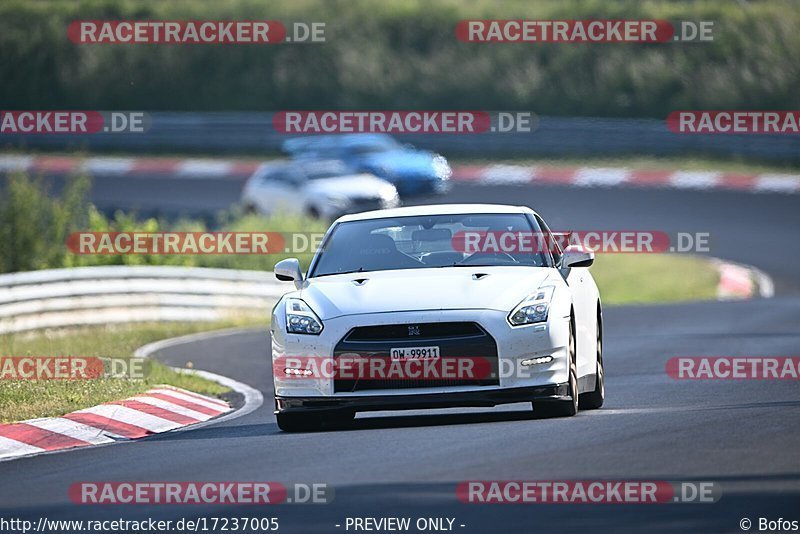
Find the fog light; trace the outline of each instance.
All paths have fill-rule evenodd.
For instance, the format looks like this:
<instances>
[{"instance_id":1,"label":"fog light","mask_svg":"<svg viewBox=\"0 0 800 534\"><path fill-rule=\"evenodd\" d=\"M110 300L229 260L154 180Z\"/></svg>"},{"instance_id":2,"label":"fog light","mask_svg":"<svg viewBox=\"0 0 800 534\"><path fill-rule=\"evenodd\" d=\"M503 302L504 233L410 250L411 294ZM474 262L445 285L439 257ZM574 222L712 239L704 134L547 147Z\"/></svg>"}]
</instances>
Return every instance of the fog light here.
<instances>
[{"instance_id":1,"label":"fog light","mask_svg":"<svg viewBox=\"0 0 800 534\"><path fill-rule=\"evenodd\" d=\"M304 376L304 377L313 375L313 371L308 369L285 368L284 373L289 376Z\"/></svg>"},{"instance_id":2,"label":"fog light","mask_svg":"<svg viewBox=\"0 0 800 534\"><path fill-rule=\"evenodd\" d=\"M549 363L554 360L552 356L545 356L523 360L519 363L523 366L529 366Z\"/></svg>"}]
</instances>

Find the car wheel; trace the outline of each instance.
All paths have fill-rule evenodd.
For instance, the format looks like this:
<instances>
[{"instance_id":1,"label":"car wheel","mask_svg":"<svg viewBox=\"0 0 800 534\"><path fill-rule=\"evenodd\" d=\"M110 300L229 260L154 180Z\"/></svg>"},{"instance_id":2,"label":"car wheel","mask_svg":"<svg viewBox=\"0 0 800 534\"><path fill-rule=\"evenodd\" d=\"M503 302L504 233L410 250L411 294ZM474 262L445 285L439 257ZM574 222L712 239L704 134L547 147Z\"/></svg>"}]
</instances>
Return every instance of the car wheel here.
<instances>
[{"instance_id":1,"label":"car wheel","mask_svg":"<svg viewBox=\"0 0 800 534\"><path fill-rule=\"evenodd\" d=\"M287 413L278 413L276 416L278 426L282 431L291 432L299 432L319 430L322 425L322 418L315 414Z\"/></svg>"},{"instance_id":2,"label":"car wheel","mask_svg":"<svg viewBox=\"0 0 800 534\"><path fill-rule=\"evenodd\" d=\"M570 361L569 378L569 399L538 401L534 401L534 414L546 417L567 417L576 415L579 407L579 402L576 361L576 343L574 323L574 317L570 319L568 348Z\"/></svg>"},{"instance_id":3,"label":"car wheel","mask_svg":"<svg viewBox=\"0 0 800 534\"><path fill-rule=\"evenodd\" d=\"M249 203L244 205L243 210L243 211L245 215L254 215L258 213L258 210L254 204Z\"/></svg>"},{"instance_id":4,"label":"car wheel","mask_svg":"<svg viewBox=\"0 0 800 534\"><path fill-rule=\"evenodd\" d=\"M315 207L311 206L306 209L306 214L311 218L316 219L320 219L321 217L319 210Z\"/></svg>"},{"instance_id":5,"label":"car wheel","mask_svg":"<svg viewBox=\"0 0 800 534\"><path fill-rule=\"evenodd\" d=\"M596 383L594 390L580 395L580 409L597 409L603 406L604 400L604 377L603 354L603 342L602 315L598 312L597 335L597 344Z\"/></svg>"},{"instance_id":6,"label":"car wheel","mask_svg":"<svg viewBox=\"0 0 800 534\"><path fill-rule=\"evenodd\" d=\"M355 417L355 411L345 410L347 411L336 412L330 416L325 418L326 422L329 422L332 427L336 429L343 429L347 428L352 424Z\"/></svg>"}]
</instances>

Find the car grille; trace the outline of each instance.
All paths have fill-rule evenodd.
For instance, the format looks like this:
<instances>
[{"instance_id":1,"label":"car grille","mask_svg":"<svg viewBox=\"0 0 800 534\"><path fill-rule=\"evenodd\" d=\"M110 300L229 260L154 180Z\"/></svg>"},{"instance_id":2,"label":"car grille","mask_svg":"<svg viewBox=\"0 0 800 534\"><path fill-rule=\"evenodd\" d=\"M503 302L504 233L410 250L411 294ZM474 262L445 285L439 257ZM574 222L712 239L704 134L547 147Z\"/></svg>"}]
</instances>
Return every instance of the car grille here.
<instances>
[{"instance_id":1,"label":"car grille","mask_svg":"<svg viewBox=\"0 0 800 534\"><path fill-rule=\"evenodd\" d=\"M344 339L348 341L394 341L423 340L433 340L445 338L481 336L486 334L482 328L473 322L443 322L435 323L382 325L358 327L350 331ZM408 327L415 327L416 334L411 335Z\"/></svg>"},{"instance_id":2,"label":"car grille","mask_svg":"<svg viewBox=\"0 0 800 534\"><path fill-rule=\"evenodd\" d=\"M499 385L497 345L494 338L475 322L442 322L437 323L401 324L365 326L352 329L335 347L334 352L335 359L347 354L358 354L366 358L380 358L390 362L390 349L396 347L439 346L441 360L472 358L481 362L481 368L487 371L476 377L467 379L455 378L436 378L402 379L334 377L334 393L370 390L390 390L416 388L463 386L484 386Z\"/></svg>"}]
</instances>

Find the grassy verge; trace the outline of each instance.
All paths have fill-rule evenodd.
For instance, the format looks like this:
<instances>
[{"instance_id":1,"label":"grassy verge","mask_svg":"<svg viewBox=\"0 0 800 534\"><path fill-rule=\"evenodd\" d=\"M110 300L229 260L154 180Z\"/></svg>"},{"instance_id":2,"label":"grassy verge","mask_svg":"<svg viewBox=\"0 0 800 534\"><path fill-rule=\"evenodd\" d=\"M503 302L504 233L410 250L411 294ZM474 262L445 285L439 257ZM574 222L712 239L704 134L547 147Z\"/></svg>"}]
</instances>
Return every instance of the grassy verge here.
<instances>
[{"instance_id":1,"label":"grassy verge","mask_svg":"<svg viewBox=\"0 0 800 534\"><path fill-rule=\"evenodd\" d=\"M591 271L600 290L602 300L604 304L623 304L673 302L691 300L715 299L719 278L718 271L706 259L693 256L669 254L598 254Z\"/></svg>"},{"instance_id":2,"label":"grassy verge","mask_svg":"<svg viewBox=\"0 0 800 534\"><path fill-rule=\"evenodd\" d=\"M190 374L181 374L154 360L147 360L145 364L144 379L101 378L94 380L3 380L0 386L0 423L43 417L58 416L72 411L123 398L143 392L158 384L166 384L213 396L221 396L230 390L218 384ZM153 341L218 328L263 324L252 320L211 323L147 323L130 325L90 327L0 336L0 356L88 356L130 358L136 348Z\"/></svg>"}]
</instances>

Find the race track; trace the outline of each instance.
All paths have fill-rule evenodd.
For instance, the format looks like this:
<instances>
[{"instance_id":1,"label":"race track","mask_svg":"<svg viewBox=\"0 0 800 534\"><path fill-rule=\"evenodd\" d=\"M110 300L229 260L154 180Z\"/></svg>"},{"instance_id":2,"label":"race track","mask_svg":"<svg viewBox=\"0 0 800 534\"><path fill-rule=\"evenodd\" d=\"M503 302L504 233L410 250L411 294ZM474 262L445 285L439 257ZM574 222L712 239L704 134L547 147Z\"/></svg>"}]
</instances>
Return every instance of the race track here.
<instances>
[{"instance_id":1,"label":"race track","mask_svg":"<svg viewBox=\"0 0 800 534\"><path fill-rule=\"evenodd\" d=\"M262 390L266 404L248 416L192 431L154 437L139 442L0 463L0 516L94 519L126 517L278 516L282 532L343 532L347 516L455 517L455 532L543 532L552 530L738 532L741 518L795 518L800 490L800 404L796 381L675 381L665 374L665 362L672 356L795 356L800 345L800 241L795 236L800 220L796 197L771 194L518 186L457 186L445 202L496 202L531 205L557 228L662 230L712 233L712 255L760 266L776 280L777 298L765 300L606 308L606 404L605 408L566 419L535 419L517 406L493 410L453 410L446 414L412 413L359 417L352 429L319 433L285 434L278 432L272 412L268 333L255 331L172 347L157 356L176 366L192 361L195 367L226 375ZM66 491L72 483L89 480L145 481L234 480L267 480L283 482L326 482L336 489L333 504L227 508L194 506L81 506L70 503ZM603 505L473 505L459 503L454 492L459 481L494 479L535 480L580 479L633 479L717 482L722 488L722 499L714 504ZM94 201L111 205L113 196L136 190L148 191L134 203L138 208L179 207L194 211L215 210L236 199L236 183L205 181L202 189L193 189L192 205L181 205L191 192L169 181L141 186L131 180L117 183L116 190L96 184Z\"/></svg>"}]
</instances>

